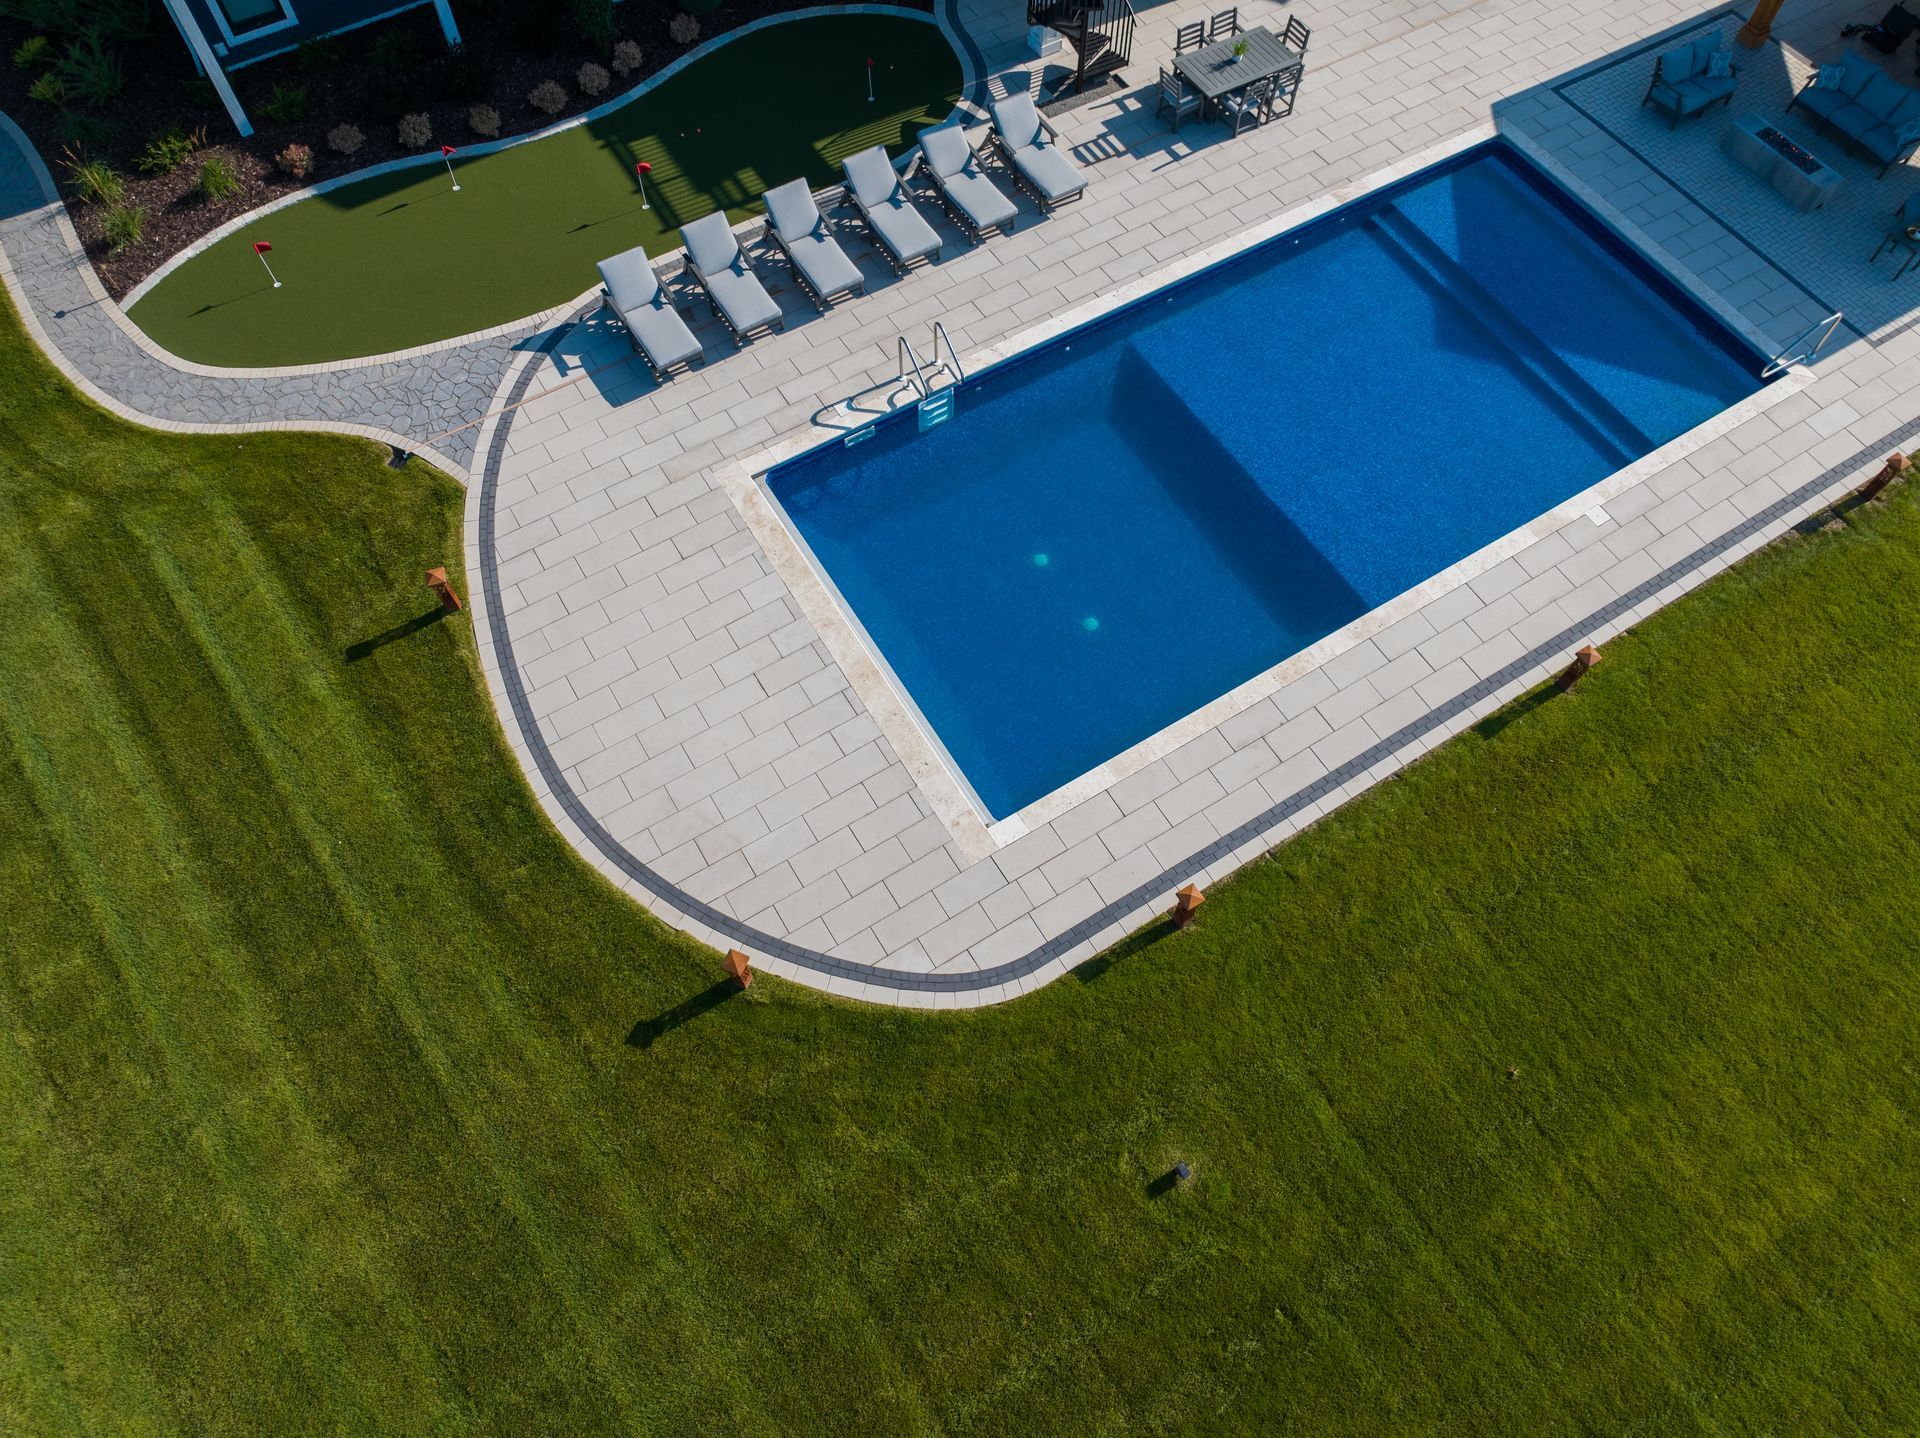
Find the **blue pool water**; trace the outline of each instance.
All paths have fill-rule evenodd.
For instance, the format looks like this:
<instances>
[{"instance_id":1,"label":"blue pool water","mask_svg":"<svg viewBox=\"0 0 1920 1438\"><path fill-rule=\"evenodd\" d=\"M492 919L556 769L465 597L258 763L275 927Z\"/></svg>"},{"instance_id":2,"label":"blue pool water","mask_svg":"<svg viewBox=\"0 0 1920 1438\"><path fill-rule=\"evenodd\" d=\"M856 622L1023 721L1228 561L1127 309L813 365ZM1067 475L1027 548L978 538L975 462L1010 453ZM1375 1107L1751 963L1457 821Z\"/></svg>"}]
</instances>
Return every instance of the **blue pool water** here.
<instances>
[{"instance_id":1,"label":"blue pool water","mask_svg":"<svg viewBox=\"0 0 1920 1438\"><path fill-rule=\"evenodd\" d=\"M1480 147L968 380L949 422L920 433L911 412L883 421L864 442L828 444L768 473L770 489L993 817L1006 816L1523 524L1758 389L1761 361L1502 143Z\"/></svg>"}]
</instances>

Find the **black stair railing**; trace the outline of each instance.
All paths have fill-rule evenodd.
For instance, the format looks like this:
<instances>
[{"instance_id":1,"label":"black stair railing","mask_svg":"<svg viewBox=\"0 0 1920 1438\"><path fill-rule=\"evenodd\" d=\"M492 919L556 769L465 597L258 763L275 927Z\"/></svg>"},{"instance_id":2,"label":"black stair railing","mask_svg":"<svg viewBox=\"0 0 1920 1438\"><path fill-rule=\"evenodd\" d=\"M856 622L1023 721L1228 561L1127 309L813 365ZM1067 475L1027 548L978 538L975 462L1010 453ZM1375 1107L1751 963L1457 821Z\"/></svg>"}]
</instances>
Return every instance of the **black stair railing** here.
<instances>
[{"instance_id":1,"label":"black stair railing","mask_svg":"<svg viewBox=\"0 0 1920 1438\"><path fill-rule=\"evenodd\" d=\"M1028 24L1042 25L1055 31L1076 51L1077 61L1071 84L1072 93L1079 93L1090 79L1117 70L1130 62L1136 17L1129 0L1100 0L1100 4L1080 0L1028 0Z\"/></svg>"}]
</instances>

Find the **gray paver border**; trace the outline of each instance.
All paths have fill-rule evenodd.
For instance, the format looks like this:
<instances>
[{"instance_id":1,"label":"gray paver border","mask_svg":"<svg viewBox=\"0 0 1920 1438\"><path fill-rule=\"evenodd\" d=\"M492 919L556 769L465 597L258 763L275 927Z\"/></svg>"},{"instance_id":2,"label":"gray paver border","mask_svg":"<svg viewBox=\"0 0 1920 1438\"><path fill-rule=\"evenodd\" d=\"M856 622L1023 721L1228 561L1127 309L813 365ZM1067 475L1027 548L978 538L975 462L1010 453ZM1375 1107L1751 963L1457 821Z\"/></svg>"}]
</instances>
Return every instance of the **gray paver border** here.
<instances>
[{"instance_id":1,"label":"gray paver border","mask_svg":"<svg viewBox=\"0 0 1920 1438\"><path fill-rule=\"evenodd\" d=\"M510 736L538 791L578 829L594 852L582 855L606 872L620 876L699 930L779 962L835 988L894 1002L920 1002L923 995L975 995L989 1002L1025 991L1028 978L1126 925L1141 923L1174 886L1210 869L1366 776L1385 762L1406 762L1424 752L1429 736L1441 735L1506 689L1544 678L1579 643L1611 634L1668 590L1711 574L1713 564L1810 507L1888 448L1920 436L1920 418L1901 425L1677 560L1330 771L1026 953L989 969L965 973L912 972L849 962L760 931L693 896L641 863L607 832L575 793L542 736L515 663L494 554L494 502L516 406L532 382L537 367L566 331L561 326L529 351L507 384L506 407L487 434L479 484L470 492L470 518L487 625L488 675L512 722Z\"/></svg>"}]
</instances>

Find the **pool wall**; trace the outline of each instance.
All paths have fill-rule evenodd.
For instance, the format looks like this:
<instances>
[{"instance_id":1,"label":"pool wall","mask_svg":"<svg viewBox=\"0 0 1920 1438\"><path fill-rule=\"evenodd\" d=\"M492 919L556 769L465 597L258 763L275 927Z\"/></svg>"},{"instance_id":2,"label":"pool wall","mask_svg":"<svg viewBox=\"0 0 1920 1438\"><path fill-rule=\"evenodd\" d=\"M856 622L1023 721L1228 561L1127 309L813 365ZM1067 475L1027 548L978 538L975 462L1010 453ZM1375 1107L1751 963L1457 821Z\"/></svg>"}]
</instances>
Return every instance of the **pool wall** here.
<instances>
[{"instance_id":1,"label":"pool wall","mask_svg":"<svg viewBox=\"0 0 1920 1438\"><path fill-rule=\"evenodd\" d=\"M1759 391L1204 705L996 823L766 484L768 472L876 422L902 423L918 396L902 386L889 391L884 408L845 403L745 464L729 466L722 476L732 500L852 686L965 856L974 862L1160 759L1432 602L1471 581L1582 514L1606 524L1605 504L1807 384L1811 373L1797 366ZM1581 204L1581 226L1635 269L1676 308L1695 311L1707 332L1757 370L1765 363L1769 343L1716 297L1692 279L1643 234L1610 216L1596 196L1534 147L1485 126L1406 159L963 359L970 380L1242 256L1272 240L1499 139Z\"/></svg>"}]
</instances>

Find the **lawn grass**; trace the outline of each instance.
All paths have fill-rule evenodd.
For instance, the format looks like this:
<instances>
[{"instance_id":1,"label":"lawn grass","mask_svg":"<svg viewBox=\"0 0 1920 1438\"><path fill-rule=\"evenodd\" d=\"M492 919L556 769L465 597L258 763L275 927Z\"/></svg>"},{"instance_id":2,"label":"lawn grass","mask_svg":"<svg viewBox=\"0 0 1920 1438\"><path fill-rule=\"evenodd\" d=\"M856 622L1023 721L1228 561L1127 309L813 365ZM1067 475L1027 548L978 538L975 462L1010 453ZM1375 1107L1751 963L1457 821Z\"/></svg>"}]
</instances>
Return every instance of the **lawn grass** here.
<instances>
[{"instance_id":1,"label":"lawn grass","mask_svg":"<svg viewBox=\"0 0 1920 1438\"><path fill-rule=\"evenodd\" d=\"M843 1006L769 979L728 998L715 960L613 893L554 837L529 799L488 711L465 614L431 623L421 570L459 561L460 491L419 464L389 472L375 447L329 437L180 438L135 431L85 406L37 360L9 317L0 339L0 1116L0 1432L933 1434L1910 1431L1920 1423L1916 910L1920 516L1911 485L1837 529L1776 547L1622 640L1579 688L1456 742L1216 890L1191 932L1149 932L1029 999L981 1014L937 1017ZM1183 1190L1158 1182L1178 1158L1194 1167Z\"/></svg>"},{"instance_id":2,"label":"lawn grass","mask_svg":"<svg viewBox=\"0 0 1920 1438\"><path fill-rule=\"evenodd\" d=\"M190 361L230 366L307 364L393 351L504 324L567 301L597 283L596 262L638 244L657 256L679 245L677 226L721 208L738 220L757 210L763 190L803 175L819 187L838 179L843 157L879 142L899 154L952 109L962 82L959 61L932 21L896 15L848 14L793 20L734 38L636 100L597 120L532 143L454 160L462 190L456 195L442 166L403 169L336 189L258 219L180 266L131 307L130 317L159 344ZM282 288L274 290L251 245L265 239ZM638 160L652 164L644 210L633 169ZM875 102L867 101L867 58L873 58ZM441 136L458 147L470 137Z\"/></svg>"}]
</instances>

